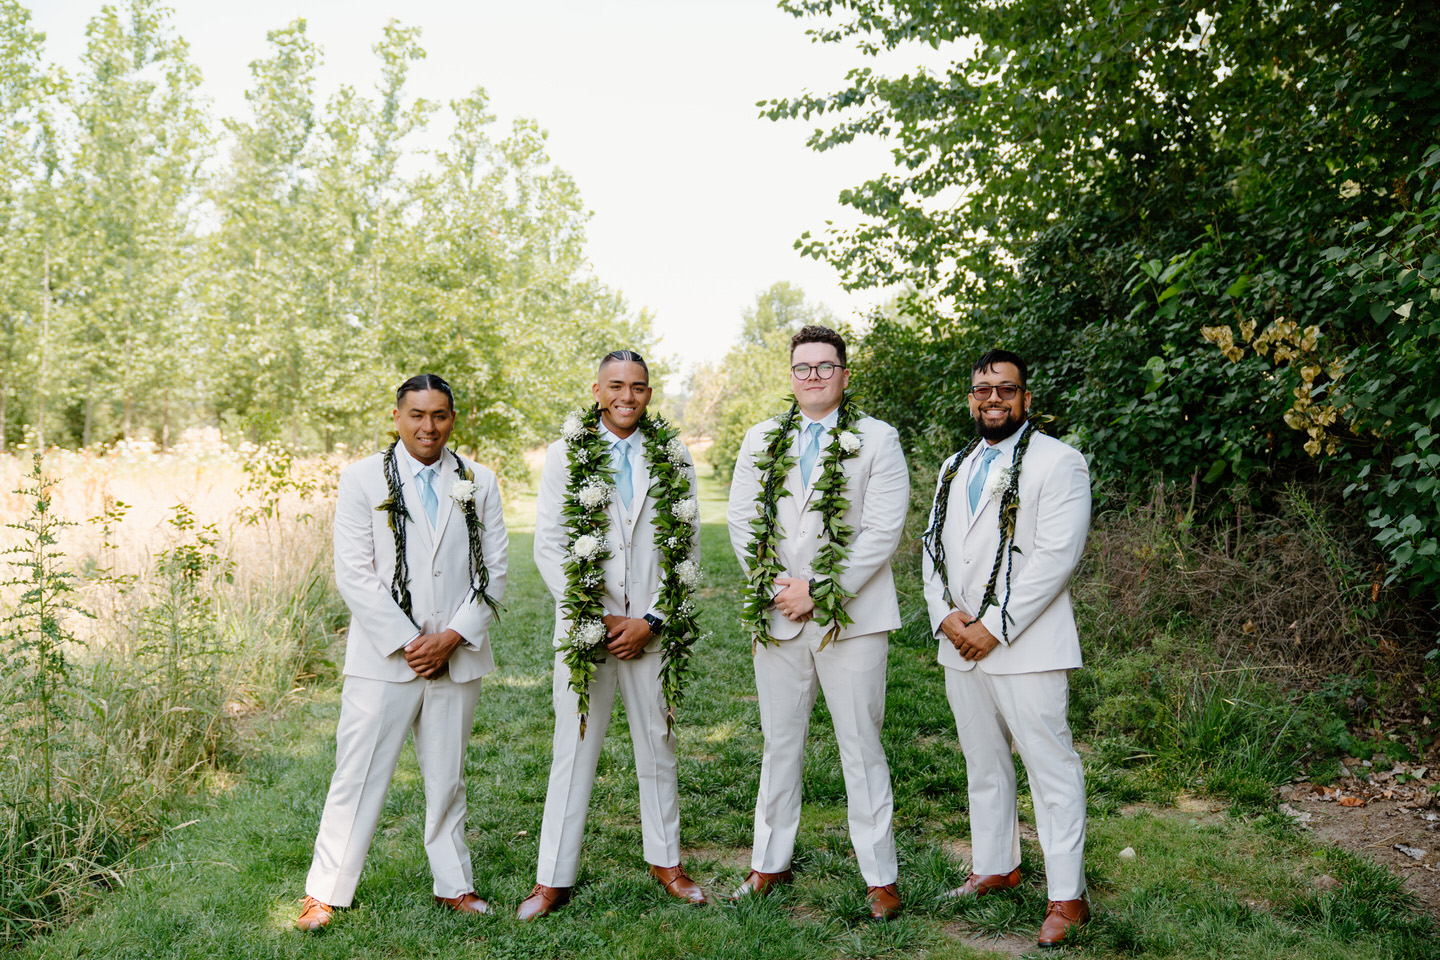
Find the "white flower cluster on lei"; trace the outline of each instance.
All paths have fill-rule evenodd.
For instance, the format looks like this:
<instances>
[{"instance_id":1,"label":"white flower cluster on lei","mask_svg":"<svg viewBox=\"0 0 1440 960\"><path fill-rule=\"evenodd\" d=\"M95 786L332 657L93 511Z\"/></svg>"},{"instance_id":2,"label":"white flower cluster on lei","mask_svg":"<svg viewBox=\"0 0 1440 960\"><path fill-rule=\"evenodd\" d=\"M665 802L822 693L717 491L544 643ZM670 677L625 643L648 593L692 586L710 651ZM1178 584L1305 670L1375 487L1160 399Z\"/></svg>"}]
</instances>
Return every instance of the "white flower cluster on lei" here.
<instances>
[{"instance_id":1,"label":"white flower cluster on lei","mask_svg":"<svg viewBox=\"0 0 1440 960\"><path fill-rule=\"evenodd\" d=\"M560 433L566 444L569 473L561 517L570 535L565 565L567 585L561 608L571 630L553 642L570 672L569 685L577 694L581 737L585 731L589 707L589 687L607 640L604 563L612 556L607 538L611 520L606 508L614 496L613 470L599 430L600 410L596 406L587 411L573 411L564 418ZM639 424L652 483L645 496L654 498L653 520L655 548L660 558L660 595L656 606L665 622L660 634L662 653L661 679L667 705L667 725L672 725L680 699L691 646L697 638L696 609L692 594L701 582L701 571L694 554L700 507L693 493L693 471L688 450L666 419L645 414Z\"/></svg>"}]
</instances>

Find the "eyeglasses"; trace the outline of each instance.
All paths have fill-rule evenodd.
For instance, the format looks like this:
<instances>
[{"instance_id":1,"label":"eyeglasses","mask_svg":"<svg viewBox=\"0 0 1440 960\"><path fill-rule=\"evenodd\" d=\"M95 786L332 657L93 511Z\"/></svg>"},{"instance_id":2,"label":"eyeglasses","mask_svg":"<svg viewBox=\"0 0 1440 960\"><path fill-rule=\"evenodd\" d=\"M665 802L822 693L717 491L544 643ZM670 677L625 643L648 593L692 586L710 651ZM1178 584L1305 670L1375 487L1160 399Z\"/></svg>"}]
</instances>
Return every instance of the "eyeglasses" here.
<instances>
[{"instance_id":1,"label":"eyeglasses","mask_svg":"<svg viewBox=\"0 0 1440 960\"><path fill-rule=\"evenodd\" d=\"M799 363L792 366L792 373L795 378L803 380L809 379L813 371L820 379L825 380L831 379L837 369L845 369L845 364L824 362L816 365L805 363Z\"/></svg>"},{"instance_id":2,"label":"eyeglasses","mask_svg":"<svg viewBox=\"0 0 1440 960\"><path fill-rule=\"evenodd\" d=\"M976 400L981 401L989 399L993 390L1001 400L1008 401L1014 399L1023 388L1017 384L1002 384L993 386L989 384L978 384L971 387L969 392Z\"/></svg>"}]
</instances>

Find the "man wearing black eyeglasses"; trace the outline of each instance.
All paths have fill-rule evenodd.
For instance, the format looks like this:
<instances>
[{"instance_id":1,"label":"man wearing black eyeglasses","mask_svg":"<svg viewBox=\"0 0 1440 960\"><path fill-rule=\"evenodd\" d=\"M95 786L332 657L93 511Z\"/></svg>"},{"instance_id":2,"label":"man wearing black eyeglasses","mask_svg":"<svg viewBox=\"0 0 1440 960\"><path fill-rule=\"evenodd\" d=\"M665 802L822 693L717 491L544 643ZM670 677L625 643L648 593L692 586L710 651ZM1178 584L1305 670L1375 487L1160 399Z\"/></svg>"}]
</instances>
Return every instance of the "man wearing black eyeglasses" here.
<instances>
[{"instance_id":1,"label":"man wearing black eyeglasses","mask_svg":"<svg viewBox=\"0 0 1440 960\"><path fill-rule=\"evenodd\" d=\"M1089 921L1083 862L1086 798L1083 769L1067 721L1069 671L1083 665L1068 582L1081 557L1089 525L1091 497L1087 464L1080 452L1026 423L1031 402L1025 362L1015 353L992 349L974 363L968 403L979 436L974 443L942 464L923 553L925 595L967 770L972 842L972 873L949 897L977 897L1020 885L1020 844L1012 744L1024 762L1032 793L1036 829L1044 856L1049 905L1038 939L1043 948L1062 944L1071 930Z\"/></svg>"},{"instance_id":2,"label":"man wearing black eyeglasses","mask_svg":"<svg viewBox=\"0 0 1440 960\"><path fill-rule=\"evenodd\" d=\"M749 576L748 622L754 637L754 669L764 743L755 815L751 869L734 898L761 896L792 879L791 859L800 822L805 740L817 693L823 691L834 726L847 793L848 824L872 919L887 920L900 910L890 774L880 735L885 705L888 631L901 625L891 566L909 503L909 476L896 429L855 409L845 391L849 381L843 337L826 327L805 326L791 340L790 385L795 401L788 413L750 428L744 439L732 481L727 518L733 547Z\"/></svg>"}]
</instances>

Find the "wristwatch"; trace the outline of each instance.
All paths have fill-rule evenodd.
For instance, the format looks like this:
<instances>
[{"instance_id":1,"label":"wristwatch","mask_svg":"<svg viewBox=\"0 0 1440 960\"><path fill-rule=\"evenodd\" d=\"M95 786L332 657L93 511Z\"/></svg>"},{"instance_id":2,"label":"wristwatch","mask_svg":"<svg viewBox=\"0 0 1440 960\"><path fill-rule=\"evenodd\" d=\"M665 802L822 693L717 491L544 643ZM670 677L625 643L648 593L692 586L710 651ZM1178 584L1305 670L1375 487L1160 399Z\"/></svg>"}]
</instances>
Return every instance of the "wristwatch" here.
<instances>
[{"instance_id":1,"label":"wristwatch","mask_svg":"<svg viewBox=\"0 0 1440 960\"><path fill-rule=\"evenodd\" d=\"M642 618L648 625L653 636L658 636L662 629L664 623L663 619L651 613L646 613Z\"/></svg>"}]
</instances>

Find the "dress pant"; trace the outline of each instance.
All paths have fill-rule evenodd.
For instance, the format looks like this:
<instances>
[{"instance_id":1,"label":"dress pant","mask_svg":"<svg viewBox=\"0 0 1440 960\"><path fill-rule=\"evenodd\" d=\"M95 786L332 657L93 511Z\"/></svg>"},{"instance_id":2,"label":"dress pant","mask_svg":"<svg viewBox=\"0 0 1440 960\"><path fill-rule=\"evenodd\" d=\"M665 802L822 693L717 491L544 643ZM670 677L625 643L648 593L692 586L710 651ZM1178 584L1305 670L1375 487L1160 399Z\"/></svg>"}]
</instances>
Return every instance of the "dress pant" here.
<instances>
[{"instance_id":1,"label":"dress pant","mask_svg":"<svg viewBox=\"0 0 1440 960\"><path fill-rule=\"evenodd\" d=\"M456 684L448 676L398 683L346 676L342 690L335 768L319 827L305 893L324 903L339 907L350 906L406 735L413 731L415 750L424 784L425 802L424 843L432 873L434 895L451 898L474 890L470 852L465 841L466 793L463 776L465 754L480 693L481 679Z\"/></svg>"},{"instance_id":2,"label":"dress pant","mask_svg":"<svg viewBox=\"0 0 1440 960\"><path fill-rule=\"evenodd\" d=\"M789 868L800 823L805 742L817 692L822 690L833 721L846 787L849 832L860 870L869 887L895 883L898 871L893 829L893 797L888 766L880 739L885 707L888 634L884 632L847 637L818 650L825 631L811 620L797 637L755 648L754 667L764 745L755 816L751 869L772 874Z\"/></svg>"},{"instance_id":3,"label":"dress pant","mask_svg":"<svg viewBox=\"0 0 1440 960\"><path fill-rule=\"evenodd\" d=\"M647 863L664 868L680 864L680 840L678 802L678 774L674 734L667 735L665 703L659 675L662 660L660 652L648 652L631 661L609 656L598 667L589 687L590 709L584 739L579 736L578 697L569 687L569 672L560 653L556 656L552 680L552 696L556 721L552 744L552 761L541 828L537 881L549 887L573 887L578 874L580 853L598 761L610 721L617 688L623 700L635 756L644 856Z\"/></svg>"},{"instance_id":4,"label":"dress pant","mask_svg":"<svg viewBox=\"0 0 1440 960\"><path fill-rule=\"evenodd\" d=\"M1038 838L1044 856L1049 900L1078 900L1086 890L1083 863L1086 816L1086 794L1082 761L1074 749L1067 718L1069 670L991 676L978 667L968 671L946 668L946 690L966 762L974 874L1006 874L1019 866L1021 853L1012 744L1024 763L1031 789Z\"/></svg>"}]
</instances>

